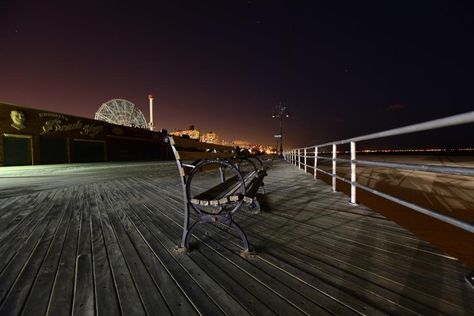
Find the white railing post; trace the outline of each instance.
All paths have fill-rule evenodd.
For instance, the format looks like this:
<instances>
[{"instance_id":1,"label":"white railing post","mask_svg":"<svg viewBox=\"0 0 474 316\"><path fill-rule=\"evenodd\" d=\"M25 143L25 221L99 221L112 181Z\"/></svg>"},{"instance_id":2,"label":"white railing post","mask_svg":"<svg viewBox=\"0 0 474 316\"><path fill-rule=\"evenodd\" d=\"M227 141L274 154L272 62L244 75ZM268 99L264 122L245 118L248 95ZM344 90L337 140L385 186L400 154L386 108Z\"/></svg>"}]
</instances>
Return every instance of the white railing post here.
<instances>
[{"instance_id":1,"label":"white railing post","mask_svg":"<svg viewBox=\"0 0 474 316\"><path fill-rule=\"evenodd\" d=\"M356 204L356 161L355 163L356 157L356 146L355 142L350 142L350 149L351 169L351 201L349 201L353 204Z\"/></svg>"},{"instance_id":2,"label":"white railing post","mask_svg":"<svg viewBox=\"0 0 474 316\"><path fill-rule=\"evenodd\" d=\"M318 153L318 147L315 147L314 150L314 179L317 179L317 165L318 157L317 159Z\"/></svg>"},{"instance_id":3,"label":"white railing post","mask_svg":"<svg viewBox=\"0 0 474 316\"><path fill-rule=\"evenodd\" d=\"M304 148L304 170L306 174L307 170L307 160L306 153L307 155L307 150L308 149Z\"/></svg>"},{"instance_id":4,"label":"white railing post","mask_svg":"<svg viewBox=\"0 0 474 316\"><path fill-rule=\"evenodd\" d=\"M293 165L297 166L296 165L296 151L294 148L293 153Z\"/></svg>"},{"instance_id":5,"label":"white railing post","mask_svg":"<svg viewBox=\"0 0 474 316\"><path fill-rule=\"evenodd\" d=\"M300 149L297 150L298 160L298 168L301 169L301 154Z\"/></svg>"},{"instance_id":6,"label":"white railing post","mask_svg":"<svg viewBox=\"0 0 474 316\"><path fill-rule=\"evenodd\" d=\"M336 159L336 144L333 144L332 147L332 184L332 188L333 192L336 192Z\"/></svg>"}]
</instances>

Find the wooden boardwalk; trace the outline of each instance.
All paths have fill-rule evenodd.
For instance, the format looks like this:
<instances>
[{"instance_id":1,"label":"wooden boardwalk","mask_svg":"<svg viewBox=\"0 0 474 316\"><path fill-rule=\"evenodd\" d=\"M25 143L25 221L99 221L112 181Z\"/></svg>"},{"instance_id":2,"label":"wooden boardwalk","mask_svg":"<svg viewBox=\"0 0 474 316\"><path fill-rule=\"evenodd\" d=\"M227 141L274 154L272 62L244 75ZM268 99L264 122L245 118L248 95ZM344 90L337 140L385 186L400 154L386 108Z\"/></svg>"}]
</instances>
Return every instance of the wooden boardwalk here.
<instances>
[{"instance_id":1,"label":"wooden boardwalk","mask_svg":"<svg viewBox=\"0 0 474 316\"><path fill-rule=\"evenodd\" d=\"M346 195L330 192L330 187L285 162L275 162L265 181L266 194L262 213L255 215L243 213L237 216L237 220L246 232L252 245L258 250L258 256L250 259L239 257L240 239L213 226L203 226L193 239L194 250L183 254L173 250L181 236L182 214L182 192L175 163L154 163L102 164L8 168L0 168L0 315L146 315L222 315L267 315L378 314L425 315L440 314L453 315L474 314L474 290L463 280L469 269L384 217L362 206L350 206Z\"/></svg>"}]
</instances>

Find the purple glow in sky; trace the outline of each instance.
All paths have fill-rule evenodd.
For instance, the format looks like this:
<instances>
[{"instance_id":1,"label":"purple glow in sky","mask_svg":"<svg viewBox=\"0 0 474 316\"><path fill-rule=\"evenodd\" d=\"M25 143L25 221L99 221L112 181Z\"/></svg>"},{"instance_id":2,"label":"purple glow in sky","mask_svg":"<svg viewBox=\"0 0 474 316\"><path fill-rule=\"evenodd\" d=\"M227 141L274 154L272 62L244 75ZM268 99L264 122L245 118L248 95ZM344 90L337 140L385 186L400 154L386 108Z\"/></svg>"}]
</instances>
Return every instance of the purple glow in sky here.
<instances>
[{"instance_id":1,"label":"purple glow in sky","mask_svg":"<svg viewBox=\"0 0 474 316\"><path fill-rule=\"evenodd\" d=\"M257 143L274 144L273 135L278 132L278 122L271 118L273 106L280 101L288 105L291 115L284 125L286 146L306 146L383 130L474 110L472 93L474 66L473 22L474 12L472 3L455 1L438 3L432 1L400 2L355 2L277 1L118 1L106 0L69 3L60 1L4 1L0 5L0 101L92 118L100 105L112 98L124 98L136 103L148 117L148 93L155 95L155 126L159 129L185 129L191 124L204 131L213 130L227 140L242 139Z\"/></svg>"}]
</instances>

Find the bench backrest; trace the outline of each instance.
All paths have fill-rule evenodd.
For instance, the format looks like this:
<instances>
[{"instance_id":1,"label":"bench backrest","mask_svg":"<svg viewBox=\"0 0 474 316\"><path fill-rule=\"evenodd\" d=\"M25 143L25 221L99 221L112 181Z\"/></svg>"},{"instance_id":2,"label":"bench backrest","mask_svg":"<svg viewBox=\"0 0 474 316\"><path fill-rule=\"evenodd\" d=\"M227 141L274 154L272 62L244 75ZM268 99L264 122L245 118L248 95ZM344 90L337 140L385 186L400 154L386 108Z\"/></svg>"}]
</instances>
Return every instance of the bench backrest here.
<instances>
[{"instance_id":1,"label":"bench backrest","mask_svg":"<svg viewBox=\"0 0 474 316\"><path fill-rule=\"evenodd\" d=\"M187 161L192 163L204 159L215 159L232 158L236 156L234 147L214 144L201 142L194 140L175 136L171 136L169 139L175 158L178 163L178 167L181 175L183 176L187 175L190 170L190 165Z\"/></svg>"}]
</instances>

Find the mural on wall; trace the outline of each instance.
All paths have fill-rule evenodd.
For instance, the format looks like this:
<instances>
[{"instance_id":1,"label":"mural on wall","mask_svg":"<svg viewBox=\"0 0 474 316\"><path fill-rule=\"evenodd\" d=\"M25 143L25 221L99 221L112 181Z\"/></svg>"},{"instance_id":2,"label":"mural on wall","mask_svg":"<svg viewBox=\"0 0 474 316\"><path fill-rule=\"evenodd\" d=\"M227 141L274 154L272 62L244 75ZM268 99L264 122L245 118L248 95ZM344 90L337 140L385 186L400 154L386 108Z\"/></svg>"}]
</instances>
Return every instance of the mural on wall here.
<instances>
[{"instance_id":1,"label":"mural on wall","mask_svg":"<svg viewBox=\"0 0 474 316\"><path fill-rule=\"evenodd\" d=\"M104 127L102 125L88 124L84 123L80 119L73 123L69 123L69 118L63 115L55 113L39 113L38 116L42 118L47 117L53 118L53 119L45 121L41 128L40 135L51 133L60 132L66 132L70 131L79 130L81 135L86 135L93 138L98 134L103 131L104 131Z\"/></svg>"},{"instance_id":2,"label":"mural on wall","mask_svg":"<svg viewBox=\"0 0 474 316\"><path fill-rule=\"evenodd\" d=\"M13 110L10 112L10 116L13 123L10 126L18 130L21 130L25 128L25 126L24 124L26 120L25 114L21 111L17 110Z\"/></svg>"},{"instance_id":3,"label":"mural on wall","mask_svg":"<svg viewBox=\"0 0 474 316\"><path fill-rule=\"evenodd\" d=\"M0 103L0 166L7 166L31 164L81 162L104 161L122 161L168 159L171 154L169 146L163 142L163 134L145 129L133 127L120 126L100 121L36 109L21 107L11 104Z\"/></svg>"},{"instance_id":4,"label":"mural on wall","mask_svg":"<svg viewBox=\"0 0 474 316\"><path fill-rule=\"evenodd\" d=\"M80 130L80 135L86 135L92 138L104 130L103 126L99 125L89 124L84 124L80 119L74 123L65 123L60 119L47 120L42 127L41 135L53 132L62 132L67 131Z\"/></svg>"}]
</instances>

